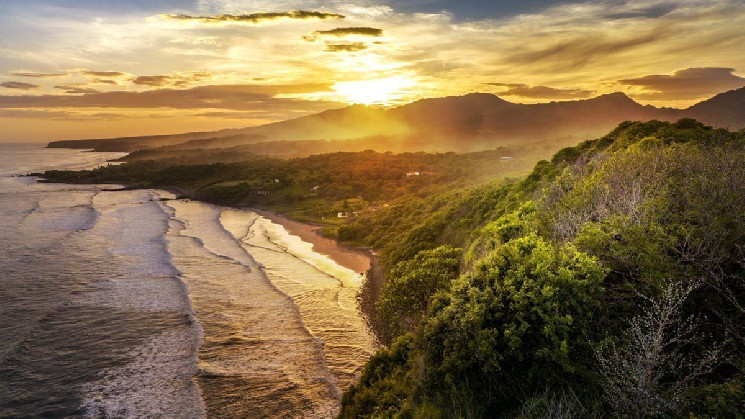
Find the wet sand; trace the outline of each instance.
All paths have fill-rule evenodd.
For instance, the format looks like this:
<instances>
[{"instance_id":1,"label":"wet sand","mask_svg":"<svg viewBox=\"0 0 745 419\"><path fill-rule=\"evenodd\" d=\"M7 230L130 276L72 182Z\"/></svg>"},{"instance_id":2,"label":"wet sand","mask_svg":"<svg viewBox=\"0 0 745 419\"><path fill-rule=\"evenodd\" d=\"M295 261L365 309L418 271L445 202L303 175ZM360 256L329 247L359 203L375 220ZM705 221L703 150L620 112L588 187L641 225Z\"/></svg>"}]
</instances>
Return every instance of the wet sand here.
<instances>
[{"instance_id":1,"label":"wet sand","mask_svg":"<svg viewBox=\"0 0 745 419\"><path fill-rule=\"evenodd\" d=\"M338 264L359 273L367 272L371 266L370 255L366 252L362 250L354 249L340 245L336 240L328 238L322 235L320 231L322 226L303 223L271 211L250 208L250 210L270 220L275 223L282 225L289 233L300 237L302 240L312 244L314 251L328 256Z\"/></svg>"}]
</instances>

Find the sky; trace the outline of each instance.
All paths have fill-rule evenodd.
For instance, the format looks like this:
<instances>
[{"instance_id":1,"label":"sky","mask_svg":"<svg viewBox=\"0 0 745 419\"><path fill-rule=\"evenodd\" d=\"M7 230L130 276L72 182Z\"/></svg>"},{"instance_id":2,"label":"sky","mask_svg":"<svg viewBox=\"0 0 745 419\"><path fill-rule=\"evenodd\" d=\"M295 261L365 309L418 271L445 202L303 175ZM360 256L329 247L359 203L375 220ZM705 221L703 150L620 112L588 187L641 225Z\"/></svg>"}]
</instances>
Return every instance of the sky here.
<instances>
[{"instance_id":1,"label":"sky","mask_svg":"<svg viewBox=\"0 0 745 419\"><path fill-rule=\"evenodd\" d=\"M42 141L73 138L95 138L210 130L258 125L359 103L381 106L397 106L423 98L489 91L511 102L528 103L584 99L620 90L642 104L683 108L721 92L745 86L745 3L741 0L617 0L593 1L533 0L514 1L492 0L147 0L125 1L89 0L46 1L32 0L0 0L0 141Z\"/></svg>"}]
</instances>

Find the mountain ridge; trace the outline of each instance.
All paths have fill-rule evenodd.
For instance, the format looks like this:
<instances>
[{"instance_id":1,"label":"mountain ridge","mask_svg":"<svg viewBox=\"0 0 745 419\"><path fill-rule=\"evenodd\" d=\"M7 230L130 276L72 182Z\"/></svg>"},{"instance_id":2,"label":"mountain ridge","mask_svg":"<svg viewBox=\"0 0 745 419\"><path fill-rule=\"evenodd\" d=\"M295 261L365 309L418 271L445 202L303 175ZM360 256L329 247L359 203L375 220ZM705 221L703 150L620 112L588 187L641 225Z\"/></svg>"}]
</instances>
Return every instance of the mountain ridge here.
<instances>
[{"instance_id":1,"label":"mountain ridge","mask_svg":"<svg viewBox=\"0 0 745 419\"><path fill-rule=\"evenodd\" d=\"M376 108L358 104L264 125L207 132L193 132L180 134L99 139L52 141L47 146L51 148L92 148L97 151L130 151L168 146L191 149L228 147L265 142L316 140L344 141L345 140L384 137L390 142L400 142L405 150L410 142L410 151L470 151L534 141L555 141L569 145L585 138L597 136L626 120L648 121L653 119L672 121L682 118L693 118L714 126L736 130L745 128L745 87L721 93L685 109L661 108L640 104L622 92L610 93L587 99L530 104L521 104L508 101L490 93L470 93L465 95L422 99L394 108Z\"/></svg>"}]
</instances>

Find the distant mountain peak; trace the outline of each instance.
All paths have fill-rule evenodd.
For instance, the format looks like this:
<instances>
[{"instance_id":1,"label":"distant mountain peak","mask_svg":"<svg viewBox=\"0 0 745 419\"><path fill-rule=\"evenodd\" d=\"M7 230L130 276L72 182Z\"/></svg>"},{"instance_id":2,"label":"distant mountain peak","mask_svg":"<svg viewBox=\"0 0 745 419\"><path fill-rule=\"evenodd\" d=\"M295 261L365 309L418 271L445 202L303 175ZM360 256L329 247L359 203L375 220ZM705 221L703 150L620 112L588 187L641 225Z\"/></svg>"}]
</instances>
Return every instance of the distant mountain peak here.
<instances>
[{"instance_id":1,"label":"distant mountain peak","mask_svg":"<svg viewBox=\"0 0 745 419\"><path fill-rule=\"evenodd\" d=\"M614 92L612 93L604 94L588 100L595 101L603 101L624 102L630 102L637 103L631 98L623 92Z\"/></svg>"}]
</instances>

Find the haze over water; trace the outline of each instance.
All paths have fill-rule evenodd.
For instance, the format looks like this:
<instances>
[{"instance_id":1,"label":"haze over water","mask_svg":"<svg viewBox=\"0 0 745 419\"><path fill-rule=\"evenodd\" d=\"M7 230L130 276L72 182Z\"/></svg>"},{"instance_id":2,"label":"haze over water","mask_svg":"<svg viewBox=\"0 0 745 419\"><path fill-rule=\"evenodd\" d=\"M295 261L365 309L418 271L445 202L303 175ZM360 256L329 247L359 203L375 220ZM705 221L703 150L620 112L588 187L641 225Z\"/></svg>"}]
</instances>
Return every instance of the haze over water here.
<instances>
[{"instance_id":1,"label":"haze over water","mask_svg":"<svg viewBox=\"0 0 745 419\"><path fill-rule=\"evenodd\" d=\"M222 208L197 202L176 200L167 192L151 190L113 191L111 186L36 183L36 178L14 176L48 169L92 167L118 155L44 149L37 145L0 145L0 416L141 416L202 417L207 415L256 416L330 416L337 412L342 390L350 384L374 348L374 343L361 318L354 298L360 282L358 274L338 265L274 223L251 212Z\"/></svg>"}]
</instances>

